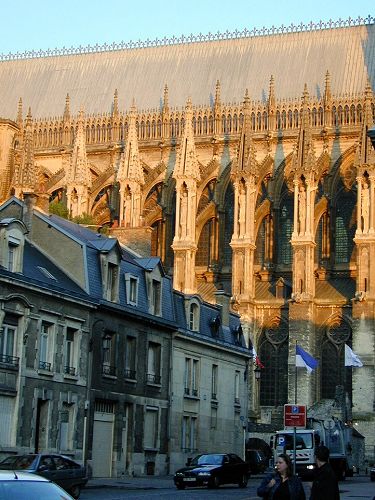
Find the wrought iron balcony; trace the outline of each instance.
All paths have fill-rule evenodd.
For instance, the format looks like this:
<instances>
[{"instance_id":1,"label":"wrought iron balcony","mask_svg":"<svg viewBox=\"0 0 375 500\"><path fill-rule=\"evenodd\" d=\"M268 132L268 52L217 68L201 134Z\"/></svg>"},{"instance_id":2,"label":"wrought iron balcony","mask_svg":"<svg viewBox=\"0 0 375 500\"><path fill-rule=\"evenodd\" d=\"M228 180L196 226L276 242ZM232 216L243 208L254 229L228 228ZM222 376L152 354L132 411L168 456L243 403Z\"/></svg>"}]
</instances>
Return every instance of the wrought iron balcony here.
<instances>
[{"instance_id":1,"label":"wrought iron balcony","mask_svg":"<svg viewBox=\"0 0 375 500\"><path fill-rule=\"evenodd\" d=\"M43 361L39 361L39 369L51 372L51 363L49 362Z\"/></svg>"},{"instance_id":2,"label":"wrought iron balcony","mask_svg":"<svg viewBox=\"0 0 375 500\"><path fill-rule=\"evenodd\" d=\"M64 369L64 374L66 374L74 376L76 375L76 368L74 367L69 366L65 366Z\"/></svg>"},{"instance_id":3,"label":"wrought iron balcony","mask_svg":"<svg viewBox=\"0 0 375 500\"><path fill-rule=\"evenodd\" d=\"M107 365L103 365L102 370L103 375L116 376L116 368L115 366Z\"/></svg>"},{"instance_id":4,"label":"wrought iron balcony","mask_svg":"<svg viewBox=\"0 0 375 500\"><path fill-rule=\"evenodd\" d=\"M124 373L125 378L135 380L136 378L136 371L131 369L126 369L125 368Z\"/></svg>"},{"instance_id":5,"label":"wrought iron balcony","mask_svg":"<svg viewBox=\"0 0 375 500\"><path fill-rule=\"evenodd\" d=\"M160 375L147 373L146 378L148 383L159 384L161 383L161 377Z\"/></svg>"},{"instance_id":6,"label":"wrought iron balcony","mask_svg":"<svg viewBox=\"0 0 375 500\"><path fill-rule=\"evenodd\" d=\"M0 357L0 363L4 363L13 367L18 368L19 364L19 358L5 354L1 354Z\"/></svg>"}]
</instances>

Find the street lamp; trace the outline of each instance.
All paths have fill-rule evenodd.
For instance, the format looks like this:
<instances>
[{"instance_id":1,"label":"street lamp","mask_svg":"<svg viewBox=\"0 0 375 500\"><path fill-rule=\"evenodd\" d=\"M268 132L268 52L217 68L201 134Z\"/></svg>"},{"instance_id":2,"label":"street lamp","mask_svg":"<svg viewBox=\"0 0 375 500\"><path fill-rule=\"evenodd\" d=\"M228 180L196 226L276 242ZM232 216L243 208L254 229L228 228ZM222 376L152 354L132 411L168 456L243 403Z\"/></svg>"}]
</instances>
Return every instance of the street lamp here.
<instances>
[{"instance_id":1,"label":"street lamp","mask_svg":"<svg viewBox=\"0 0 375 500\"><path fill-rule=\"evenodd\" d=\"M375 126L371 127L373 128L368 129L367 134L370 139L372 143L373 148L375 149Z\"/></svg>"},{"instance_id":2,"label":"street lamp","mask_svg":"<svg viewBox=\"0 0 375 500\"><path fill-rule=\"evenodd\" d=\"M259 366L256 366L254 370L255 378L258 382L260 380L261 374L261 370Z\"/></svg>"}]
</instances>

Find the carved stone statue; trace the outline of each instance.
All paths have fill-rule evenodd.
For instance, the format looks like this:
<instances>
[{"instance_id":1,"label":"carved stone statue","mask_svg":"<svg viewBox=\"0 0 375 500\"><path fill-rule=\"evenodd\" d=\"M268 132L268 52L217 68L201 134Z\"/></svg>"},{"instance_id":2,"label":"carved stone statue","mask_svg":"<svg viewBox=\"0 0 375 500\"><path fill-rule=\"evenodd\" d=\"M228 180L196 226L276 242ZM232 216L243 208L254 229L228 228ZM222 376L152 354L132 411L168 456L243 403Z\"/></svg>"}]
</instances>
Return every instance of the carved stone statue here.
<instances>
[{"instance_id":1,"label":"carved stone statue","mask_svg":"<svg viewBox=\"0 0 375 500\"><path fill-rule=\"evenodd\" d=\"M362 187L361 202L361 212L363 224L362 228L363 232L368 232L369 228L369 210L370 206L369 193L369 187L367 183L368 182L364 182Z\"/></svg>"},{"instance_id":2,"label":"carved stone statue","mask_svg":"<svg viewBox=\"0 0 375 500\"><path fill-rule=\"evenodd\" d=\"M246 195L245 188L243 184L240 185L239 198L239 215L238 219L239 225L239 229L240 235L244 235L245 231L246 215Z\"/></svg>"},{"instance_id":3,"label":"carved stone statue","mask_svg":"<svg viewBox=\"0 0 375 500\"><path fill-rule=\"evenodd\" d=\"M299 230L300 234L305 232L306 222L306 194L305 190L303 186L300 186L299 191L298 197L299 199L298 207L299 223Z\"/></svg>"},{"instance_id":4,"label":"carved stone statue","mask_svg":"<svg viewBox=\"0 0 375 500\"><path fill-rule=\"evenodd\" d=\"M180 237L182 238L186 237L187 233L187 216L188 194L186 190L185 189L182 193L180 209Z\"/></svg>"}]
</instances>

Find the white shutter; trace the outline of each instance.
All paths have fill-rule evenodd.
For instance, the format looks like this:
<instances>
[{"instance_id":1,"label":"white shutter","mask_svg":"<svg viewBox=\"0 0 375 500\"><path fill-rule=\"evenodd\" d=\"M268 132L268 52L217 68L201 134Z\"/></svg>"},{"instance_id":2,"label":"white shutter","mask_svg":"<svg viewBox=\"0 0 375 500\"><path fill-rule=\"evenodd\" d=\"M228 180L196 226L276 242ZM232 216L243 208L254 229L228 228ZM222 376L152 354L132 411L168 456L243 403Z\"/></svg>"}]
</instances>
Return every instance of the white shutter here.
<instances>
[{"instance_id":1,"label":"white shutter","mask_svg":"<svg viewBox=\"0 0 375 500\"><path fill-rule=\"evenodd\" d=\"M0 396L0 430L1 428L0 437L0 446L12 446L12 433L13 427L12 422L16 423L14 416L14 398L5 396Z\"/></svg>"}]
</instances>

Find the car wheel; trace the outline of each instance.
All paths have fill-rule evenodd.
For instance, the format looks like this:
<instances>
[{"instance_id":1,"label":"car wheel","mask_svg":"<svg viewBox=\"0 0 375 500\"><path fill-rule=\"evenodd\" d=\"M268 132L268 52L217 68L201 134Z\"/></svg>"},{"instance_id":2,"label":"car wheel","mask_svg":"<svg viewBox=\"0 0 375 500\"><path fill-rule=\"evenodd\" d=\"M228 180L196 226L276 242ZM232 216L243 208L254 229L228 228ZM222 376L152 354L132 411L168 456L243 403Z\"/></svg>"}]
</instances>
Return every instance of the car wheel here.
<instances>
[{"instance_id":1,"label":"car wheel","mask_svg":"<svg viewBox=\"0 0 375 500\"><path fill-rule=\"evenodd\" d=\"M178 490L183 490L185 489L185 485L181 484L177 484L176 487Z\"/></svg>"},{"instance_id":2,"label":"car wheel","mask_svg":"<svg viewBox=\"0 0 375 500\"><path fill-rule=\"evenodd\" d=\"M70 489L70 494L74 497L72 498L78 499L80 495L81 491L81 486L79 485L75 485L71 488Z\"/></svg>"},{"instance_id":3,"label":"car wheel","mask_svg":"<svg viewBox=\"0 0 375 500\"><path fill-rule=\"evenodd\" d=\"M240 479L238 483L239 487L241 488L245 488L247 487L248 479L247 475L245 474L243 474Z\"/></svg>"},{"instance_id":4,"label":"car wheel","mask_svg":"<svg viewBox=\"0 0 375 500\"><path fill-rule=\"evenodd\" d=\"M208 486L211 488L219 488L220 484L220 481L218 476L214 476Z\"/></svg>"}]
</instances>

